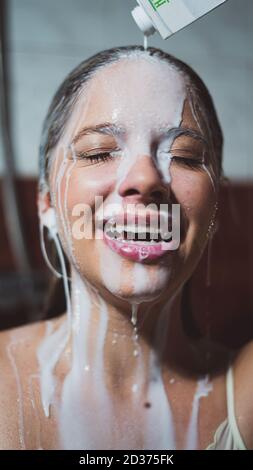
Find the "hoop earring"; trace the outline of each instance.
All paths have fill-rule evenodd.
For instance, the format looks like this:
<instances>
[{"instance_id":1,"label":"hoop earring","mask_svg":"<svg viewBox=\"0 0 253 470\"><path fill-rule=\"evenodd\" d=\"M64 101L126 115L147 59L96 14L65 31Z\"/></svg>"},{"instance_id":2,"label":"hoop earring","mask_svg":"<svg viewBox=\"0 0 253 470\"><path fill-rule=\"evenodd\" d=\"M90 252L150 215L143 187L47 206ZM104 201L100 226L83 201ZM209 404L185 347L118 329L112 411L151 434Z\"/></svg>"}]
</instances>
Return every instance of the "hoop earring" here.
<instances>
[{"instance_id":1,"label":"hoop earring","mask_svg":"<svg viewBox=\"0 0 253 470\"><path fill-rule=\"evenodd\" d=\"M211 217L207 232L207 238L212 240L212 239L215 234L217 230L217 214L216 216L219 207L218 202L217 200L214 206L214 210Z\"/></svg>"}]
</instances>

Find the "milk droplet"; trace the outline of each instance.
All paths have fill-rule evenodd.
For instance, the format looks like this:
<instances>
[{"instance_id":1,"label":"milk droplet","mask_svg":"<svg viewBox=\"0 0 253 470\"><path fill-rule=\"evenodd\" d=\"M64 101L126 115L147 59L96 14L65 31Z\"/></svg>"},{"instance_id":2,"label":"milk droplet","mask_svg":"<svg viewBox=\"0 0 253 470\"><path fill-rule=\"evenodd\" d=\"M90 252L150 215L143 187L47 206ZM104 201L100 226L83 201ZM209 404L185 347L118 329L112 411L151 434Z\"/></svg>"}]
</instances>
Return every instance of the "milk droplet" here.
<instances>
[{"instance_id":1,"label":"milk droplet","mask_svg":"<svg viewBox=\"0 0 253 470\"><path fill-rule=\"evenodd\" d=\"M136 325L137 321L137 320L138 304L133 303L132 306L132 313L131 322L134 324L132 325Z\"/></svg>"},{"instance_id":2,"label":"milk droplet","mask_svg":"<svg viewBox=\"0 0 253 470\"><path fill-rule=\"evenodd\" d=\"M132 392L136 393L138 389L138 384L133 384L132 387Z\"/></svg>"},{"instance_id":3,"label":"milk droplet","mask_svg":"<svg viewBox=\"0 0 253 470\"><path fill-rule=\"evenodd\" d=\"M148 36L146 35L145 34L143 40L144 50L147 50L148 46Z\"/></svg>"}]
</instances>

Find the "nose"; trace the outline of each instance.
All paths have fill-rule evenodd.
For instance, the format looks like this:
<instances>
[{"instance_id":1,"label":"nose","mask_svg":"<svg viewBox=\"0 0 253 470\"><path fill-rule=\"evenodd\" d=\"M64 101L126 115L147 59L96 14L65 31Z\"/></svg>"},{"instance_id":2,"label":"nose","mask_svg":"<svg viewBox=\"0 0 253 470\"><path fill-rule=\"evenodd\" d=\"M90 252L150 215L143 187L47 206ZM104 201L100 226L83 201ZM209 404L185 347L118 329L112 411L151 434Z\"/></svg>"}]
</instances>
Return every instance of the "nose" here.
<instances>
[{"instance_id":1,"label":"nose","mask_svg":"<svg viewBox=\"0 0 253 470\"><path fill-rule=\"evenodd\" d=\"M163 180L161 175L152 158L147 155L142 155L137 157L136 162L131 167L123 180L120 184L118 190L119 195L129 202L129 203L134 202L150 203L154 202L159 204L167 202L169 189L167 184Z\"/></svg>"}]
</instances>

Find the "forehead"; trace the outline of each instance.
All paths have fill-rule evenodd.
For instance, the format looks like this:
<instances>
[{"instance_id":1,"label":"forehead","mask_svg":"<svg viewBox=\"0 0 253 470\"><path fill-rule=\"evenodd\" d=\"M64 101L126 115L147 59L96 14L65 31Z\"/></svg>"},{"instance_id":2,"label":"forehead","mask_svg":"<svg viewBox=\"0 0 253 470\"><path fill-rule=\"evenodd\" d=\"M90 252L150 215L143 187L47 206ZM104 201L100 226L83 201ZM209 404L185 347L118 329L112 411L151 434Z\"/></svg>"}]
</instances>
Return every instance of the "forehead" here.
<instances>
[{"instance_id":1,"label":"forehead","mask_svg":"<svg viewBox=\"0 0 253 470\"><path fill-rule=\"evenodd\" d=\"M140 58L124 58L97 71L94 76L89 82L80 99L83 101L82 125L84 120L88 120L90 125L99 121L122 122L125 126L133 127L140 125L144 128L173 124L178 114L182 112L183 107L186 96L186 88L185 81L181 74L174 68L167 63L152 59Z\"/></svg>"}]
</instances>

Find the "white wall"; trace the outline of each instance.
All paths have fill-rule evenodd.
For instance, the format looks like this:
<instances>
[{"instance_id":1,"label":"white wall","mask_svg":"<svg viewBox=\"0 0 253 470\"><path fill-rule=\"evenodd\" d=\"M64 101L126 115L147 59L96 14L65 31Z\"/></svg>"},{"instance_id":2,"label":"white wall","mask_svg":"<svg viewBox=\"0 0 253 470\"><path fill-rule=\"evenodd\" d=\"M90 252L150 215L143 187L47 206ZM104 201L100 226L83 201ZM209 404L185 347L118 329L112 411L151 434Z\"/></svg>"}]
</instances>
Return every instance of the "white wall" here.
<instances>
[{"instance_id":1,"label":"white wall","mask_svg":"<svg viewBox=\"0 0 253 470\"><path fill-rule=\"evenodd\" d=\"M137 2L129 0L8 0L11 11L11 35L9 47L13 75L12 79L13 97L14 141L19 173L36 176L38 165L38 146L42 122L51 98L58 85L68 72L83 59L102 49L114 46L143 43L142 37L129 12ZM149 39L149 45L160 47L186 61L201 75L213 95L223 127L225 136L225 153L224 160L225 174L234 179L244 179L253 178L253 158L251 154L251 120L253 59L252 55L253 33L252 21L253 17L253 0L229 0L226 4L165 42L158 35Z\"/></svg>"}]
</instances>

